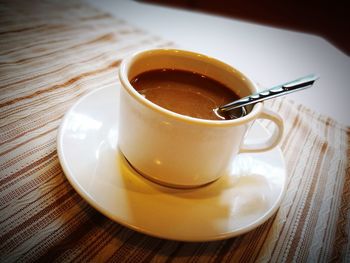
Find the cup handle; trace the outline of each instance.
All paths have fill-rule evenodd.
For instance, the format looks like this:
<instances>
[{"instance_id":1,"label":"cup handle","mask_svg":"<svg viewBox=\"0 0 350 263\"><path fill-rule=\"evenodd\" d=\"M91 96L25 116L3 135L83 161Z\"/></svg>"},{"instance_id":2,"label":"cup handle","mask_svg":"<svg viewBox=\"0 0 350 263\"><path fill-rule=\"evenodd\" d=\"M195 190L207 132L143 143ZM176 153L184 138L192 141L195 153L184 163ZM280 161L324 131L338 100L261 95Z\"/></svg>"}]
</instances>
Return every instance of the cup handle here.
<instances>
[{"instance_id":1,"label":"cup handle","mask_svg":"<svg viewBox=\"0 0 350 263\"><path fill-rule=\"evenodd\" d=\"M251 153L267 151L273 148L278 145L282 138L284 127L283 121L280 115L268 109L264 108L263 109L261 113L258 118L263 119L267 119L275 123L275 127L272 135L264 142L251 144L247 144L243 142L243 144L240 149L239 153Z\"/></svg>"}]
</instances>

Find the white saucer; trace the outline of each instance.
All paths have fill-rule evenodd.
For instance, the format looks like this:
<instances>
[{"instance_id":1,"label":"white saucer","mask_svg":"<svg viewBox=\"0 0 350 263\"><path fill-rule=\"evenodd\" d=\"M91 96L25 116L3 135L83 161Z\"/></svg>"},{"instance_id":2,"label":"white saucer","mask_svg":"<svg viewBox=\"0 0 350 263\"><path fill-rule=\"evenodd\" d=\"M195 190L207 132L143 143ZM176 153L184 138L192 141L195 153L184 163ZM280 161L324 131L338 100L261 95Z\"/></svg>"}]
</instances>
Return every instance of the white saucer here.
<instances>
[{"instance_id":1,"label":"white saucer","mask_svg":"<svg viewBox=\"0 0 350 263\"><path fill-rule=\"evenodd\" d=\"M151 182L141 176L131 168L118 149L118 116L119 86L114 87L104 87L94 91L80 99L66 114L58 132L58 155L63 169L68 179L77 192L90 204L109 218L125 226L146 234L163 238L182 241L205 241L229 238L246 232L260 225L276 212L285 190L286 178L286 171L283 156L279 148L261 154L240 154L232 165L232 174L223 177L213 183L201 188L184 190L168 188ZM268 136L268 132L259 124L255 123L249 133L248 139Z\"/></svg>"}]
</instances>

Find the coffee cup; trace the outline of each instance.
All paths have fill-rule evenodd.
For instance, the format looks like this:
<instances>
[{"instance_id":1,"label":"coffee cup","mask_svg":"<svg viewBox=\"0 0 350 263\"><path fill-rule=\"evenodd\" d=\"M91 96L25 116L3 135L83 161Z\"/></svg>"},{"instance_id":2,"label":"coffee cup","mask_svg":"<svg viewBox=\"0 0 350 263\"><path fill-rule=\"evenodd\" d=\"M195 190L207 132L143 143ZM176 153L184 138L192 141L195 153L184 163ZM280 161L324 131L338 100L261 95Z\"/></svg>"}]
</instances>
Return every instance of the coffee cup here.
<instances>
[{"instance_id":1,"label":"coffee cup","mask_svg":"<svg viewBox=\"0 0 350 263\"><path fill-rule=\"evenodd\" d=\"M241 153L250 153L267 151L278 145L283 134L283 121L279 114L268 109L261 102L247 108L246 115L236 119L224 120L211 120L196 118L171 111L152 102L140 94L133 86L131 82L136 76L149 71L168 69L173 69L202 74L223 84L241 97L247 96L257 92L257 85L245 75L233 67L214 58L194 52L176 49L151 49L137 52L123 60L119 69L119 77L121 85L120 92L119 126L118 145L121 152L135 170L145 177L157 183L172 187L189 188L202 186L212 182L225 175L229 175L234 158ZM272 121L276 126L271 136L262 142L251 144L245 143L245 138L250 126L258 119L266 119Z\"/></svg>"}]
</instances>

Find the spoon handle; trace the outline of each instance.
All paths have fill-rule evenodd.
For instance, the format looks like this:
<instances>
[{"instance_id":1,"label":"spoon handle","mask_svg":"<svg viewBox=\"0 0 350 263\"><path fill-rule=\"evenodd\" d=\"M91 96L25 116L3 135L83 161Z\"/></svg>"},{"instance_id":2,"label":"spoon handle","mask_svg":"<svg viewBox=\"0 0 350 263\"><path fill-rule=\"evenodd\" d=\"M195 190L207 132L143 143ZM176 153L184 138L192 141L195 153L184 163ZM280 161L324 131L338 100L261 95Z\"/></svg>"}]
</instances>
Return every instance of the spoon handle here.
<instances>
[{"instance_id":1,"label":"spoon handle","mask_svg":"<svg viewBox=\"0 0 350 263\"><path fill-rule=\"evenodd\" d=\"M219 111L227 111L259 102L269 99L288 94L297 91L311 87L315 81L319 78L317 75L312 74L307 76L291 81L281 85L276 86L272 88L256 93L219 107Z\"/></svg>"}]
</instances>

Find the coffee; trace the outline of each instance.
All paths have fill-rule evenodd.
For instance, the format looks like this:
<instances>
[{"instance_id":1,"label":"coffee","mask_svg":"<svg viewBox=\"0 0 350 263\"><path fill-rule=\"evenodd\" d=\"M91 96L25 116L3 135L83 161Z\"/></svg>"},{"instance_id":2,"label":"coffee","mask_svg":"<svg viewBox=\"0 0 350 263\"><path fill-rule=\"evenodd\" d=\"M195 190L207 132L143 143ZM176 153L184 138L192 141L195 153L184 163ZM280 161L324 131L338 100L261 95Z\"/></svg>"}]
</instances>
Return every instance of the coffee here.
<instances>
[{"instance_id":1,"label":"coffee","mask_svg":"<svg viewBox=\"0 0 350 263\"><path fill-rule=\"evenodd\" d=\"M133 87L142 95L147 99L160 106L171 111L184 115L202 119L217 120L229 119L228 117L217 115L214 110L218 107L240 98L235 92L219 82L204 75L192 72L174 69L161 69L144 72L138 75L130 81Z\"/></svg>"}]
</instances>

